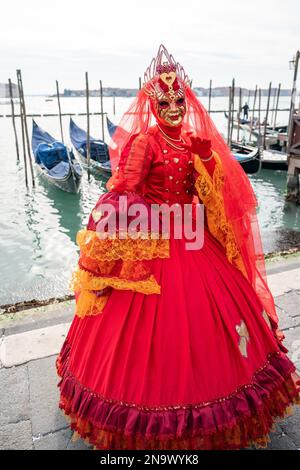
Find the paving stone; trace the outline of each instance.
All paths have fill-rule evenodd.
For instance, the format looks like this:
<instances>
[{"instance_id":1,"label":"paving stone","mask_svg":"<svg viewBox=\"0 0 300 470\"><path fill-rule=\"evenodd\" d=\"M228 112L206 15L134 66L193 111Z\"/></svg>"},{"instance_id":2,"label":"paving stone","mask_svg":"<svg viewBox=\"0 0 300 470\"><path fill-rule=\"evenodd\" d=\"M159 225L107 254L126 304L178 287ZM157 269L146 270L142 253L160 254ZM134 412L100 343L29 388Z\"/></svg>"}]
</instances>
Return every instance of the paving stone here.
<instances>
[{"instance_id":1,"label":"paving stone","mask_svg":"<svg viewBox=\"0 0 300 470\"><path fill-rule=\"evenodd\" d=\"M0 371L0 401L1 405L0 422L0 426L10 423L15 423L19 421L28 420L30 415L29 400L29 387L27 365L22 366L9 368L10 369L2 368Z\"/></svg>"},{"instance_id":2,"label":"paving stone","mask_svg":"<svg viewBox=\"0 0 300 470\"><path fill-rule=\"evenodd\" d=\"M285 330L298 325L300 325L300 316L298 317L293 317L276 305L276 311L278 316L279 322L279 326L281 330ZM275 298L275 305L276 303L276 299L278 298Z\"/></svg>"},{"instance_id":3,"label":"paving stone","mask_svg":"<svg viewBox=\"0 0 300 470\"><path fill-rule=\"evenodd\" d=\"M292 291L280 296L276 297L275 301L277 306L281 308L284 312L287 312L289 316L294 317L299 317L299 321L300 319L300 301L299 297L300 297L298 292L294 290L292 290Z\"/></svg>"},{"instance_id":4,"label":"paving stone","mask_svg":"<svg viewBox=\"0 0 300 470\"><path fill-rule=\"evenodd\" d=\"M273 296L281 296L291 291L292 289L291 284L291 277L299 270L293 270L286 273L280 273L272 274L267 276L268 284ZM283 275L284 277L284 283L283 280Z\"/></svg>"},{"instance_id":5,"label":"paving stone","mask_svg":"<svg viewBox=\"0 0 300 470\"><path fill-rule=\"evenodd\" d=\"M67 429L62 429L53 433L47 434L47 435L36 438L33 439L33 445L35 450L65 450L67 447L72 435L70 428L65 428Z\"/></svg>"},{"instance_id":6,"label":"paving stone","mask_svg":"<svg viewBox=\"0 0 300 470\"><path fill-rule=\"evenodd\" d=\"M51 357L45 358L39 360L33 361L28 364L28 369L30 385L30 404L32 425L33 435L45 434L62 429L66 426L66 420L58 406L59 398L59 390L57 386L59 379L56 373L55 364L56 355Z\"/></svg>"},{"instance_id":7,"label":"paving stone","mask_svg":"<svg viewBox=\"0 0 300 470\"><path fill-rule=\"evenodd\" d=\"M0 450L28 450L32 449L32 435L31 424L29 420L25 420L17 423L11 423L4 425L0 426Z\"/></svg>"},{"instance_id":8,"label":"paving stone","mask_svg":"<svg viewBox=\"0 0 300 470\"><path fill-rule=\"evenodd\" d=\"M26 363L32 360L35 360L53 355L58 354L68 331L70 325L67 323L62 323L50 326L45 328L35 329L12 335L5 336L0 346L0 359L6 368L7 367Z\"/></svg>"},{"instance_id":9,"label":"paving stone","mask_svg":"<svg viewBox=\"0 0 300 470\"><path fill-rule=\"evenodd\" d=\"M299 326L295 328L291 328L285 331L284 332L285 337L284 342L285 347L289 350L288 353L289 358L290 358L295 365L298 370L300 371L300 326Z\"/></svg>"},{"instance_id":10,"label":"paving stone","mask_svg":"<svg viewBox=\"0 0 300 470\"><path fill-rule=\"evenodd\" d=\"M75 441L71 440L70 439L68 446L67 445L67 450L92 450L94 446L87 443L82 439L80 438Z\"/></svg>"},{"instance_id":11,"label":"paving stone","mask_svg":"<svg viewBox=\"0 0 300 470\"><path fill-rule=\"evenodd\" d=\"M299 450L300 448L300 406L296 406L292 409L294 409L294 414L286 419L281 425L281 426L283 430L294 443Z\"/></svg>"},{"instance_id":12,"label":"paving stone","mask_svg":"<svg viewBox=\"0 0 300 470\"><path fill-rule=\"evenodd\" d=\"M85 443L83 439L78 438L74 441L72 440L73 432L69 427L43 436L35 437L33 440L33 445L35 450L92 450L93 446Z\"/></svg>"},{"instance_id":13,"label":"paving stone","mask_svg":"<svg viewBox=\"0 0 300 470\"><path fill-rule=\"evenodd\" d=\"M267 447L268 450L297 450L297 446L296 445L289 436L284 433L278 434L273 433L270 435L271 441Z\"/></svg>"}]
</instances>

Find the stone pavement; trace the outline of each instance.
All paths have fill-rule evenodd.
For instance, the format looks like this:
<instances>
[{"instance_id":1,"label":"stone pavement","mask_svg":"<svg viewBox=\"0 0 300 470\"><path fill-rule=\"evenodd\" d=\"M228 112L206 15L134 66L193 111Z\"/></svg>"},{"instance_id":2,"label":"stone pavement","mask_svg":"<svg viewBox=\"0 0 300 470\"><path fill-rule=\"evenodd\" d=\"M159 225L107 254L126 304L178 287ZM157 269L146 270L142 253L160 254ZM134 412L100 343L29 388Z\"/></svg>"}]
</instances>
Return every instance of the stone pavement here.
<instances>
[{"instance_id":1,"label":"stone pavement","mask_svg":"<svg viewBox=\"0 0 300 470\"><path fill-rule=\"evenodd\" d=\"M0 401L1 405L0 426L0 449L33 449L38 450L49 449L88 450L89 448L82 440L72 441L72 434L62 413L58 407L58 379L55 368L55 360L67 332L74 310L74 301L62 303L16 313L12 315L6 314L0 315L0 331L1 335L0 352ZM300 371L300 256L267 265L269 285L275 298L281 327L285 335L284 345L289 349L288 355ZM269 449L300 449L300 407L295 407L295 413L277 425L275 432L271 434Z\"/></svg>"}]
</instances>

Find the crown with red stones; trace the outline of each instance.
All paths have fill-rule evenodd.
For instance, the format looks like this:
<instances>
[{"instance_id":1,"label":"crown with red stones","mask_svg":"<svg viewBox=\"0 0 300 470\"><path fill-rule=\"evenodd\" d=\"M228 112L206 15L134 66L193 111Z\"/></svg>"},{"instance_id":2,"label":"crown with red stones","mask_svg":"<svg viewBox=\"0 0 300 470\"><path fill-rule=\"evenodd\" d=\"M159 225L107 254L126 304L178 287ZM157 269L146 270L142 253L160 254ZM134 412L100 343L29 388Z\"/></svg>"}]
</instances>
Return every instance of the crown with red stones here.
<instances>
[{"instance_id":1,"label":"crown with red stones","mask_svg":"<svg viewBox=\"0 0 300 470\"><path fill-rule=\"evenodd\" d=\"M150 97L154 98L159 93L168 93L172 97L175 93L184 94L185 87L191 86L191 81L180 64L174 60L174 58L163 45L160 45L157 56L153 58L149 66L144 73L144 78L143 89Z\"/></svg>"}]
</instances>

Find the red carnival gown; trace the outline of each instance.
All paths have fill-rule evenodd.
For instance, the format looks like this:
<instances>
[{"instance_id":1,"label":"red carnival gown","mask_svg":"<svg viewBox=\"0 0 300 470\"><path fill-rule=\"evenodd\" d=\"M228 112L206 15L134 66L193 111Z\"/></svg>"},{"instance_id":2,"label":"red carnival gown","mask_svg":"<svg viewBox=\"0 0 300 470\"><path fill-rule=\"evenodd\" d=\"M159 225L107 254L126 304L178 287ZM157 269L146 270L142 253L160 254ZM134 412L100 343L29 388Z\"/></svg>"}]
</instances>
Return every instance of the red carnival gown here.
<instances>
[{"instance_id":1,"label":"red carnival gown","mask_svg":"<svg viewBox=\"0 0 300 470\"><path fill-rule=\"evenodd\" d=\"M57 361L57 370L60 377L60 407L70 419L72 429L98 449L238 449L252 444L265 445L276 417L285 417L289 406L299 402L299 392L296 386L297 377L294 364L287 357L285 348L278 341L258 296L241 271L228 260L223 246L210 232L206 223L203 248L195 251L185 249L186 240L170 237L168 257L158 254L147 261L155 285L161 286L160 292L150 293L121 284L112 289L103 307L75 315ZM128 189L132 198L141 197L147 202L189 204L194 196L194 175L190 153L178 153L169 147L156 130L152 130L158 148L148 145L147 136L140 136L138 144L144 149L142 165L122 191L115 187L98 199L115 201ZM80 268L82 272L98 276L96 250L85 251L81 242ZM95 229L95 217L91 214L87 229L91 232ZM131 262L131 269L140 264L137 260ZM113 286L108 281L100 286ZM87 242L84 233L80 239Z\"/></svg>"}]
</instances>

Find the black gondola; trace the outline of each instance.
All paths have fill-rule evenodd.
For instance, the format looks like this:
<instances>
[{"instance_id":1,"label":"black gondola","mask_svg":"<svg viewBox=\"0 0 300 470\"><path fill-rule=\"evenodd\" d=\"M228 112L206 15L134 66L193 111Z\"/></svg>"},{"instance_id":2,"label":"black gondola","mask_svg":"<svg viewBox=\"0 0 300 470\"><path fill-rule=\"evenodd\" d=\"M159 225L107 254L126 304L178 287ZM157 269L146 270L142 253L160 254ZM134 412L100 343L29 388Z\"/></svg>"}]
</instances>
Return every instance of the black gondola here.
<instances>
[{"instance_id":1,"label":"black gondola","mask_svg":"<svg viewBox=\"0 0 300 470\"><path fill-rule=\"evenodd\" d=\"M232 142L231 147L232 152L237 161L240 163L244 170L248 174L254 174L259 172L261 168L261 162L260 151L258 147L252 147L241 144L236 142Z\"/></svg>"},{"instance_id":2,"label":"black gondola","mask_svg":"<svg viewBox=\"0 0 300 470\"><path fill-rule=\"evenodd\" d=\"M40 176L49 183L59 188L64 191L72 193L77 193L80 187L82 176L82 168L79 162L76 160L72 151L68 149L64 143L58 141L47 132L40 128L33 119L32 136L32 148L35 159L35 166Z\"/></svg>"},{"instance_id":3,"label":"black gondola","mask_svg":"<svg viewBox=\"0 0 300 470\"><path fill-rule=\"evenodd\" d=\"M95 139L94 137L90 136L90 167L89 165L90 172L96 176L100 176L111 177L111 166L110 164L108 147L106 143L99 139ZM70 138L72 143L75 149L76 153L82 164L85 169L88 169L87 152L87 134L84 130L77 126L71 117L69 126Z\"/></svg>"},{"instance_id":4,"label":"black gondola","mask_svg":"<svg viewBox=\"0 0 300 470\"><path fill-rule=\"evenodd\" d=\"M114 132L115 132L118 126L116 125L106 116L107 126L107 127L110 137L113 137Z\"/></svg>"}]
</instances>

